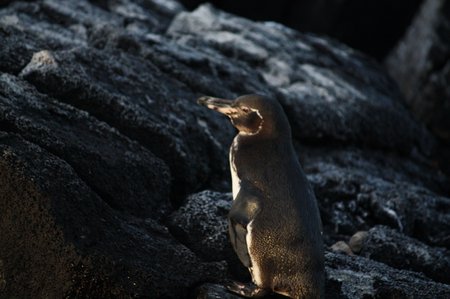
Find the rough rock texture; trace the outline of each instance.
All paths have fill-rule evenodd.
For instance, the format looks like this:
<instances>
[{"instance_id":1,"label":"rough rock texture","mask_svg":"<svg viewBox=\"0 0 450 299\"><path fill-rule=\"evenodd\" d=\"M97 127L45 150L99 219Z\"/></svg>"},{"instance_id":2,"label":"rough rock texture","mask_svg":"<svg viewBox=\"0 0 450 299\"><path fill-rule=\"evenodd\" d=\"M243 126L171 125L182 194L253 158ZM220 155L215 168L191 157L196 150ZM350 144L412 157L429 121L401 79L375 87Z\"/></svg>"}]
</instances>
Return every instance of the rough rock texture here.
<instances>
[{"instance_id":1,"label":"rough rock texture","mask_svg":"<svg viewBox=\"0 0 450 299\"><path fill-rule=\"evenodd\" d=\"M381 263L357 256L353 257L341 254L326 252L325 256L327 276L325 298L329 299L340 298L428 298L444 299L450 296L450 286L435 282L420 274L392 268ZM241 297L230 294L222 285L206 284L197 289L197 299L217 299L221 298L232 299L242 298ZM266 298L285 298L280 296L272 295Z\"/></svg>"},{"instance_id":2,"label":"rough rock texture","mask_svg":"<svg viewBox=\"0 0 450 299\"><path fill-rule=\"evenodd\" d=\"M353 47L380 59L385 57L405 31L423 0L367 0L363 2L358 0L329 0L325 1L309 0L283 0L271 1L249 0L244 1L202 0L180 0L188 8L193 9L202 3L208 2L222 9L244 17L256 20L272 20L286 25L302 32L312 32L333 37Z\"/></svg>"},{"instance_id":3,"label":"rough rock texture","mask_svg":"<svg viewBox=\"0 0 450 299\"><path fill-rule=\"evenodd\" d=\"M450 297L450 286L435 282L418 273L395 269L380 263L361 257L351 257L346 255L327 252L325 255L325 259L327 275L326 288L326 298L432 298L438 298L443 299Z\"/></svg>"},{"instance_id":4,"label":"rough rock texture","mask_svg":"<svg viewBox=\"0 0 450 299\"><path fill-rule=\"evenodd\" d=\"M369 230L361 249L360 255L386 264L396 268L410 270L423 273L436 281L449 284L450 280L448 273L448 269L450 269L450 251L443 248L430 247L421 242L403 235L397 231L384 226L376 226Z\"/></svg>"},{"instance_id":5,"label":"rough rock texture","mask_svg":"<svg viewBox=\"0 0 450 299\"><path fill-rule=\"evenodd\" d=\"M406 234L429 244L450 248L449 238L450 222L450 216L448 212L450 207L450 198L439 196L428 189L417 185L406 177L390 177L391 164L383 167L390 159L381 160L377 167L381 170L386 170L385 174L367 171L375 166L373 161L364 161L354 153L349 157L349 153L345 152L344 161L341 152L339 156L332 157L334 153L329 153L329 157L320 159L314 158L305 163L305 169L319 199L319 205L325 230L327 231L326 238L333 238L327 243L331 244L339 239L339 235L351 235L359 230L367 230L375 224L383 224L402 231ZM420 171L434 171L419 167Z\"/></svg>"},{"instance_id":6,"label":"rough rock texture","mask_svg":"<svg viewBox=\"0 0 450 299\"><path fill-rule=\"evenodd\" d=\"M256 92L277 98L284 108L292 125L295 145L304 168L316 192L323 219L326 245L349 239L355 232L383 224L391 228L373 229L387 233L379 238L389 241L391 251L400 239L408 255L403 259L390 259L380 253L374 240L366 251L371 259L327 253L327 298L449 298L448 280L419 255L425 249L435 261L443 255L442 264L448 260L450 221L450 179L436 167L436 139L404 106L401 94L380 66L366 56L335 41L310 34L303 34L274 23L256 23L224 13L206 5L188 14L176 1L64 1L39 0L31 2L2 2L0 12L0 204L0 296L24 298L186 298L222 296L224 290L220 283L227 279L249 280L227 242L226 215L230 204L229 193L228 148L235 132L227 119L197 105L194 99L203 94L229 97Z\"/></svg>"},{"instance_id":7,"label":"rough rock texture","mask_svg":"<svg viewBox=\"0 0 450 299\"><path fill-rule=\"evenodd\" d=\"M19 75L31 82L40 90L66 103L86 111L139 142L167 162L173 175L176 195L180 196L200 187L202 183L218 174L222 176L225 163L218 157L225 155L225 151L217 146L217 141L208 135L207 128L201 125L209 118L202 119L203 111L195 103L195 96L186 87L161 73L151 62L143 61L131 55L121 55L112 60L113 52L82 48L75 51L71 50L54 52L38 52ZM50 65L41 63L41 59L51 60ZM231 132L231 128L223 134L219 133L217 139ZM168 85L160 85L161 81L165 81ZM126 70L122 70L122 65L127 65ZM197 143L206 144L200 148ZM211 119L212 124L217 122Z\"/></svg>"},{"instance_id":8,"label":"rough rock texture","mask_svg":"<svg viewBox=\"0 0 450 299\"><path fill-rule=\"evenodd\" d=\"M198 255L208 261L217 261L226 260L228 264L228 272L233 276L243 281L250 281L251 279L247 269L241 263L232 249L228 236L228 221L227 216L230 209L232 200L231 193L223 193L206 190L199 193L193 194L187 198L182 206L170 216L168 227L170 231L174 236Z\"/></svg>"},{"instance_id":9,"label":"rough rock texture","mask_svg":"<svg viewBox=\"0 0 450 299\"><path fill-rule=\"evenodd\" d=\"M186 203L171 216L171 220L169 224L169 228L173 234L177 236L180 240L184 240L184 243L195 252L206 259L219 260L229 259L230 243L227 236L228 230L227 215L231 207L231 195L208 191L203 192L191 195L186 199ZM212 255L210 250L218 248L222 250Z\"/></svg>"},{"instance_id":10,"label":"rough rock texture","mask_svg":"<svg viewBox=\"0 0 450 299\"><path fill-rule=\"evenodd\" d=\"M42 148L25 140L17 135L2 132L0 136L0 200L2 207L0 211L0 226L3 232L0 236L2 268L2 298L86 298L137 297L178 298L186 293L189 287L204 280L220 277L224 265L203 263L189 249L175 241L165 228L150 218L134 218L113 209L87 185L83 181L69 164Z\"/></svg>"},{"instance_id":11,"label":"rough rock texture","mask_svg":"<svg viewBox=\"0 0 450 299\"><path fill-rule=\"evenodd\" d=\"M450 3L445 0L426 0L406 34L389 56L386 61L387 68L390 74L398 83L405 96L406 101L416 115L427 124L435 134L450 143L450 14Z\"/></svg>"},{"instance_id":12,"label":"rough rock texture","mask_svg":"<svg viewBox=\"0 0 450 299\"><path fill-rule=\"evenodd\" d=\"M274 23L254 23L245 19L233 18L205 4L192 13L182 13L177 16L167 31L181 44L192 47L214 60L214 64L234 64L239 66L239 73L244 73L247 78L254 78L259 92L277 97L283 105L291 122L294 137L318 142L322 140L333 141L346 144L355 144L381 148L386 148L409 152L415 147L426 152L431 150L432 142L431 137L411 117L398 100L401 98L394 85L375 63L360 53L334 41L300 33ZM222 74L223 80L218 84L232 89L235 82L232 72Z\"/></svg>"},{"instance_id":13,"label":"rough rock texture","mask_svg":"<svg viewBox=\"0 0 450 299\"><path fill-rule=\"evenodd\" d=\"M166 165L145 148L121 135L116 131L84 112L67 105L59 103L48 97L39 93L36 89L17 77L2 73L0 77L0 123L3 130L18 134L27 140L41 147L70 164L85 183L108 203L114 209L137 216L159 219L168 212L170 205L168 198L170 187L170 175Z\"/></svg>"},{"instance_id":14,"label":"rough rock texture","mask_svg":"<svg viewBox=\"0 0 450 299\"><path fill-rule=\"evenodd\" d=\"M194 104L196 96L187 86L165 75L149 60L134 55L140 46L135 39L154 34L149 30L142 32L136 32L126 27L122 28L121 18L82 1L79 8L72 13L56 3L50 16L59 15L76 18L77 26L83 26L84 35L69 35L65 26L58 26L42 15L49 1L44 1L30 4L19 2L0 12L0 24L4 24L0 34L0 41L7 46L0 50L0 70L16 74L34 84L39 91L46 93L60 101L83 110L114 127L137 141L165 160L173 174L175 202L187 193L197 189L208 180L212 180L223 175L226 162L219 158L226 154L223 148L219 148L217 139L223 143L231 139L231 128L212 137L204 124L207 120L212 127L219 126L219 122ZM91 18L85 14L92 10L96 12ZM106 14L103 18L96 18L97 14ZM105 25L104 18L113 20ZM205 147L197 147L199 141ZM17 9L20 13L10 14ZM56 28L52 31L46 27Z\"/></svg>"},{"instance_id":15,"label":"rough rock texture","mask_svg":"<svg viewBox=\"0 0 450 299\"><path fill-rule=\"evenodd\" d=\"M243 298L239 296L228 292L224 286L215 284L205 284L198 288L197 293L197 299L236 299Z\"/></svg>"},{"instance_id":16,"label":"rough rock texture","mask_svg":"<svg viewBox=\"0 0 450 299\"><path fill-rule=\"evenodd\" d=\"M326 269L327 273L326 298L437 298L446 298L450 293L447 271L450 260L450 255L447 249L430 246L423 243L385 226L377 226L370 230L364 240L360 255L366 258L356 256L350 257L343 254L326 252ZM229 195L208 191L191 196L184 206L177 212L172 215L174 224L184 231L183 239L188 243L194 243L209 239L225 239L227 233L222 227L226 219L222 212L218 212L225 204L222 199ZM220 285L204 285L198 291L198 298L235 298L227 294L226 290ZM207 249L211 258L232 255L232 249L218 242L211 242ZM203 224L207 223L210 225L186 225L186 219L195 214ZM243 280L242 273L232 273L234 277ZM233 261L227 260L231 265L236 266ZM190 215L183 216L179 213L188 214L191 209ZM212 203L217 203L217 207L213 207ZM416 271L410 272L404 270ZM427 277L420 273L424 273Z\"/></svg>"}]
</instances>

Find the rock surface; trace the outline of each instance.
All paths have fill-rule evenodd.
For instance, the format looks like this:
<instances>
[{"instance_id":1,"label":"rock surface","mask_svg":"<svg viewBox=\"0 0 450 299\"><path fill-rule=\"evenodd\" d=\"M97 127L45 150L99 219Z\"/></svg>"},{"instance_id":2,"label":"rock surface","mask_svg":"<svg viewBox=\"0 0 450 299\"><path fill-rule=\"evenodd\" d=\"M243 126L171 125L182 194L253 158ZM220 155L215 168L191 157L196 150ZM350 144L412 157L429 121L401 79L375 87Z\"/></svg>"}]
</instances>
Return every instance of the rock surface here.
<instances>
[{"instance_id":1,"label":"rock surface","mask_svg":"<svg viewBox=\"0 0 450 299\"><path fill-rule=\"evenodd\" d=\"M447 298L450 294L450 286L448 285L435 282L418 273L395 269L380 263L361 257L351 257L346 255L327 252L325 258L327 274L326 291L326 298L442 298Z\"/></svg>"},{"instance_id":2,"label":"rock surface","mask_svg":"<svg viewBox=\"0 0 450 299\"><path fill-rule=\"evenodd\" d=\"M197 105L194 99L205 94L231 98L243 94L256 92L279 99L290 120L297 152L317 195L324 225L324 237L327 246L349 239L356 231L369 231L368 242L359 254L368 258L327 252L327 298L449 298L449 280L437 273L447 264L450 245L450 180L435 164L437 140L403 105L402 95L380 66L368 57L335 41L310 34L303 34L274 23L257 23L227 14L207 5L187 13L176 1L66 1L38 0L31 2L6 2L0 8L0 203L0 292L8 297L45 298L235 298L222 288L223 280L249 280L249 275L236 258L227 239L226 215L230 205L229 193L228 148L235 132L227 119ZM408 255L396 256L399 248ZM384 240L387 247L381 247L378 242ZM426 250L430 258L421 255Z\"/></svg>"},{"instance_id":3,"label":"rock surface","mask_svg":"<svg viewBox=\"0 0 450 299\"><path fill-rule=\"evenodd\" d=\"M283 24L302 32L310 32L330 36L381 60L386 56L409 25L422 0L398 0L394 2L389 0L367 0L363 2L356 0L330 0L326 1L306 0L285 0L271 1L249 0L244 1L200 0L180 0L187 8L194 9L202 3L208 2L226 11L255 20L272 20Z\"/></svg>"},{"instance_id":4,"label":"rock surface","mask_svg":"<svg viewBox=\"0 0 450 299\"><path fill-rule=\"evenodd\" d=\"M176 16L167 33L183 45L191 47L213 59L213 64L230 65L239 66L238 74L255 80L246 80L240 93L246 92L250 88L264 94L278 98L283 105L291 122L294 137L315 142L322 141L362 145L378 148L386 148L409 153L415 147L424 152L430 151L433 144L431 136L418 125L400 103L401 97L394 85L375 62L357 52L334 41L299 33L274 23L256 23L243 19L237 18L216 10L205 4L192 13L183 12ZM233 90L236 81L233 72L218 72L220 81L216 85Z\"/></svg>"},{"instance_id":5,"label":"rock surface","mask_svg":"<svg viewBox=\"0 0 450 299\"><path fill-rule=\"evenodd\" d=\"M450 198L439 196L428 189L417 185L404 177L390 177L389 169L391 165L387 166L387 171L383 173L370 172L366 170L377 167L381 172L389 159L383 160L377 165L372 161L365 161L355 153L349 157L347 152L344 160L334 157L332 151L328 157L320 160L312 159L304 165L319 201L324 228L327 233L325 237L332 239L327 243L331 244L340 239L340 235L351 235L359 230L367 230L377 224L383 224L399 230L406 234L429 244L450 248L449 238L450 222L449 214ZM434 170L419 167L420 171L432 171Z\"/></svg>"},{"instance_id":6,"label":"rock surface","mask_svg":"<svg viewBox=\"0 0 450 299\"><path fill-rule=\"evenodd\" d=\"M351 257L341 254L326 252L325 256L327 276L325 298L436 298L447 298L450 294L450 288L448 285L437 283L419 274L402 270L398 270L377 262L361 257ZM237 299L242 297L231 294L221 285L205 284L198 289L197 299L217 299L221 298L232 299ZM276 295L271 295L266 298L286 298Z\"/></svg>"},{"instance_id":7,"label":"rock surface","mask_svg":"<svg viewBox=\"0 0 450 299\"><path fill-rule=\"evenodd\" d=\"M3 268L2 298L33 298L108 298L117 297L124 298L152 296L162 298L174 298L182 296L188 292L190 286L205 280L219 278L224 268L220 263L210 264L202 262L189 249L175 241L166 228L150 218L128 217L125 213L114 210L86 184L69 164L42 148L27 141L15 134L1 132L0 139L0 202L3 207L0 211L0 225L2 232L0 239Z\"/></svg>"},{"instance_id":8,"label":"rock surface","mask_svg":"<svg viewBox=\"0 0 450 299\"><path fill-rule=\"evenodd\" d=\"M159 219L166 215L170 208L169 196L170 184L170 176L167 166L150 152L138 144L121 135L115 130L84 112L67 105L58 102L36 91L36 89L17 77L3 73L0 77L0 122L3 130L18 134L27 140L41 147L70 164L85 183L108 203L113 208L119 211L137 216Z\"/></svg>"},{"instance_id":9,"label":"rock surface","mask_svg":"<svg viewBox=\"0 0 450 299\"><path fill-rule=\"evenodd\" d=\"M426 123L435 134L446 141L450 142L450 99L450 2L443 0L426 0L406 34L389 56L386 61L387 68L392 77L398 82L407 102L411 109L420 119Z\"/></svg>"},{"instance_id":10,"label":"rock surface","mask_svg":"<svg viewBox=\"0 0 450 299\"><path fill-rule=\"evenodd\" d=\"M229 254L231 247L227 236L228 228L227 215L231 207L231 194L224 194L207 190L190 196L186 200L185 204L172 215L169 224L169 228L173 234L196 253L206 259L210 259L218 261L228 259L233 255ZM211 253L214 249L214 254Z\"/></svg>"},{"instance_id":11,"label":"rock surface","mask_svg":"<svg viewBox=\"0 0 450 299\"><path fill-rule=\"evenodd\" d=\"M232 200L231 193L223 193L206 190L199 193L193 194L187 198L182 206L170 216L168 227L171 233L184 244L205 260L210 261L217 261L226 260L228 265L228 272L233 276L243 281L252 281L248 271L239 260L233 250L228 237L228 221L227 216L231 206Z\"/></svg>"},{"instance_id":12,"label":"rock surface","mask_svg":"<svg viewBox=\"0 0 450 299\"><path fill-rule=\"evenodd\" d=\"M395 230L382 226L376 226L369 230L361 249L360 255L386 264L396 268L410 270L423 273L436 281L448 284L450 283L450 278L447 273L450 268L450 252L444 248L432 247L402 234Z\"/></svg>"}]
</instances>

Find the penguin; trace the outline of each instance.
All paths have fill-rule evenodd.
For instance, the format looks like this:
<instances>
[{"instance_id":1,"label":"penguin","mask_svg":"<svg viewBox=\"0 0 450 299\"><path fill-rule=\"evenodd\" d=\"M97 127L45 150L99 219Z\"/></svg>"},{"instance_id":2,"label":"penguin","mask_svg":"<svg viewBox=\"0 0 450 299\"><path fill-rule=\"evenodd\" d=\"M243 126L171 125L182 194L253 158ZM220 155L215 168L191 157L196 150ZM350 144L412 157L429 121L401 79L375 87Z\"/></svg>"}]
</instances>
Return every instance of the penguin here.
<instances>
[{"instance_id":1,"label":"penguin","mask_svg":"<svg viewBox=\"0 0 450 299\"><path fill-rule=\"evenodd\" d=\"M238 132L231 145L229 158L232 182L233 203L228 216L229 226L229 235L233 248L243 265L249 269L253 283L234 282L227 285L228 290L245 297L254 298L262 297L273 292L293 298L324 298L324 258L321 220L315 195L304 173L293 148L290 125L278 100L258 95L245 95L232 100L205 96L198 99L198 103L227 116Z\"/></svg>"}]
</instances>

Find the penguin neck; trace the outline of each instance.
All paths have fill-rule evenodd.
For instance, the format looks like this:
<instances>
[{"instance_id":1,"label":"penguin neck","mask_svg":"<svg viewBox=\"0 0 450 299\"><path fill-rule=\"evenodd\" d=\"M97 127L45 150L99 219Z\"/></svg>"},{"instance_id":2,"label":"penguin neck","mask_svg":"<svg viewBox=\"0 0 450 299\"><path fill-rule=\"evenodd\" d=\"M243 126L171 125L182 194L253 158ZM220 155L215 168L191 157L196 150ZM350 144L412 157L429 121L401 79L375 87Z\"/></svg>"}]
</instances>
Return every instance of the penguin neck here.
<instances>
[{"instance_id":1,"label":"penguin neck","mask_svg":"<svg viewBox=\"0 0 450 299\"><path fill-rule=\"evenodd\" d=\"M264 163L264 160L272 156L272 152L277 152L279 159L289 156L294 153L294 150L290 134L274 135L255 134L253 135L239 133L235 136L230 151L230 157L237 158L242 161L247 161L251 160L255 162Z\"/></svg>"},{"instance_id":2,"label":"penguin neck","mask_svg":"<svg viewBox=\"0 0 450 299\"><path fill-rule=\"evenodd\" d=\"M230 153L229 158L232 183L232 187L233 199L235 199L241 188L242 182L249 183L256 186L262 181L268 169L276 169L281 165L289 165L295 162L291 160L295 155L290 136L284 136L276 138L265 138L264 136L252 135L238 134L234 139L230 149Z\"/></svg>"},{"instance_id":3,"label":"penguin neck","mask_svg":"<svg viewBox=\"0 0 450 299\"><path fill-rule=\"evenodd\" d=\"M268 131L266 127L260 127L256 132L252 133L241 131L234 137L234 142L245 143L253 143L257 144L268 143L275 143L279 144L283 143L287 143L291 144L292 142L291 133L289 129L286 134L275 133L273 130Z\"/></svg>"}]
</instances>

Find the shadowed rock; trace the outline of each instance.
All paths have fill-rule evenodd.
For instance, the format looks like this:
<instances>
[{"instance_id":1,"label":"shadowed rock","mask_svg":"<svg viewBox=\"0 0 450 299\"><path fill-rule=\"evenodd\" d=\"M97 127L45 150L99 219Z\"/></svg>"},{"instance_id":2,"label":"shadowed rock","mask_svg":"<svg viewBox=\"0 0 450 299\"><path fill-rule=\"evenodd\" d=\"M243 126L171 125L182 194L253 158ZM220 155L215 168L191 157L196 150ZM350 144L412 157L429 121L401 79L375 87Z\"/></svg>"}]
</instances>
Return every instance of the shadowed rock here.
<instances>
[{"instance_id":1,"label":"shadowed rock","mask_svg":"<svg viewBox=\"0 0 450 299\"><path fill-rule=\"evenodd\" d=\"M39 0L31 2L14 1L0 8L0 132L0 206L0 260L0 292L8 297L145 298L191 298L200 286L199 296L221 296L225 290L217 283L234 278L242 281L250 279L233 252L227 238L226 216L229 205L229 189L228 148L235 132L226 119L197 105L194 100L202 94L230 98L254 92L279 99L292 126L296 150L317 195L324 225L324 237L327 245L348 239L357 231L383 224L397 230L389 244L394 245L397 237L408 246L439 252L438 246L449 248L449 178L436 167L436 140L403 106L399 91L380 66L365 56L333 40L295 31L274 23L256 23L224 13L207 5L189 13L174 1L64 1ZM363 257L349 257L327 253L328 275L327 293L329 298L431 298L448 297L448 286L430 279L443 281L429 264L412 255L403 260L416 262L417 268L408 267L382 256L376 259L394 267L425 272L429 278L414 272L399 270Z\"/></svg>"},{"instance_id":2,"label":"shadowed rock","mask_svg":"<svg viewBox=\"0 0 450 299\"><path fill-rule=\"evenodd\" d=\"M351 256L329 252L325 253L325 262L327 275L326 288L327 291L326 298L411 298L419 297L424 298L438 298L443 299L450 296L450 286L435 282L420 274L403 270L398 270L381 263L357 256Z\"/></svg>"},{"instance_id":3,"label":"shadowed rock","mask_svg":"<svg viewBox=\"0 0 450 299\"><path fill-rule=\"evenodd\" d=\"M40 92L46 93L58 100L85 111L114 127L130 138L136 140L166 162L173 174L174 187L172 199L176 205L186 193L195 191L207 182L220 188L227 163L217 157L225 155L221 144L230 142L232 129L220 130L213 136L210 132L210 128L223 127L224 120L216 119L195 104L198 95L182 83L164 74L149 60L134 55L138 40L152 34L151 26L145 31L133 32L124 27L119 16L83 1L80 5L72 8L71 23L86 27L85 35L69 37L65 27L54 23L55 20L35 13L44 9L50 2L38 2L29 4L20 2L0 12L0 31L0 40L8 46L0 48L0 70L17 74L35 85ZM23 65L24 56L29 59L28 65ZM111 20L103 22L106 17ZM22 67L21 72L17 63ZM54 9L61 9L55 5ZM199 147L199 143L206 146ZM99 13L102 17L96 18ZM63 10L67 13L71 10Z\"/></svg>"},{"instance_id":4,"label":"shadowed rock","mask_svg":"<svg viewBox=\"0 0 450 299\"><path fill-rule=\"evenodd\" d=\"M208 5L203 5L191 13L183 12L176 17L167 31L179 44L192 47L216 60L238 65L249 78L257 76L262 77L261 85L267 85L272 88L263 87L259 92L278 98L283 105L291 123L294 137L303 139L336 141L348 144L360 144L409 152L416 146L427 153L432 148L431 137L412 118L400 103L401 97L394 85L375 62L360 53L334 41L311 35L303 34L274 23L256 23L221 12ZM234 83L233 74L228 74L227 78L220 83L232 89Z\"/></svg>"},{"instance_id":5,"label":"shadowed rock","mask_svg":"<svg viewBox=\"0 0 450 299\"><path fill-rule=\"evenodd\" d=\"M445 298L450 291L450 286L442 283L448 283L445 269L448 267L448 250L427 245L405 235L383 226L378 226L370 230L362 242L360 254L368 259L356 256L348 257L344 254L339 254L330 252L326 253L327 277L327 298L335 298L340 295L344 298L377 298L385 296L395 296L395 298L408 298L416 296L423 296L427 298ZM188 198L184 206L172 215L172 230L178 230L177 235L184 243L193 248L203 256L206 254L210 259L226 258L230 265L236 266L231 258L234 251L224 242L228 241L228 234L224 224L229 203L222 201L230 195L209 191L205 191ZM216 298L213 296L230 296L222 286L206 285L199 290L199 298ZM425 273L429 278L417 273L401 270L402 269ZM235 272L232 277L242 278L242 273ZM205 240L211 240L207 245ZM424 288L429 283L430 288ZM415 286L409 288L410 283Z\"/></svg>"},{"instance_id":6,"label":"shadowed rock","mask_svg":"<svg viewBox=\"0 0 450 299\"><path fill-rule=\"evenodd\" d=\"M207 259L218 260L226 259L229 255L230 245L227 235L228 231L228 222L226 217L231 207L231 198L230 194L224 194L216 192L204 191L203 192L189 196L186 200L185 204L172 215L169 228L185 244L201 256ZM212 249L216 250L212 256L211 253ZM222 249L218 253L216 249Z\"/></svg>"},{"instance_id":7,"label":"shadowed rock","mask_svg":"<svg viewBox=\"0 0 450 299\"><path fill-rule=\"evenodd\" d=\"M27 83L13 76L4 74L0 76L0 125L2 129L14 133L20 134L23 138L36 144L69 163L83 180L114 209L134 215L144 217L160 218L168 212L170 205L168 198L170 191L170 175L166 165L147 150L123 136L113 129L84 112L58 102L40 93Z\"/></svg>"},{"instance_id":8,"label":"shadowed rock","mask_svg":"<svg viewBox=\"0 0 450 299\"><path fill-rule=\"evenodd\" d=\"M174 178L174 195L179 197L198 188L207 181L222 176L226 163L218 157L226 154L217 140L226 140L232 129L218 131L214 137L204 122L208 121L217 126L218 122L214 120L195 104L195 96L181 84L160 72L151 62L143 60L131 55L122 55L113 59L115 51L107 52L95 50L80 49L76 50L47 53L38 52L20 75L35 85L42 92L47 93L61 101L88 112L112 126L149 149L168 163ZM50 67L39 62L39 57L45 56L55 63ZM127 69L122 71L122 65L127 65ZM161 80L167 84L160 84Z\"/></svg>"},{"instance_id":9,"label":"shadowed rock","mask_svg":"<svg viewBox=\"0 0 450 299\"><path fill-rule=\"evenodd\" d=\"M367 230L376 224L383 224L399 230L426 243L436 246L450 247L448 235L450 219L448 212L450 205L450 199L435 194L427 189L403 180L391 180L386 177L371 174L366 172L366 168L360 167L350 167L351 164L339 165L334 162L316 161L306 165L306 171L319 201L319 205L326 234L326 238L334 236L327 244L341 239L338 235L350 236L358 230Z\"/></svg>"},{"instance_id":10,"label":"shadowed rock","mask_svg":"<svg viewBox=\"0 0 450 299\"><path fill-rule=\"evenodd\" d=\"M286 0L270 1L248 0L244 1L198 0L181 0L189 9L193 9L202 3L209 2L226 11L254 20L272 20L302 32L310 32L333 37L351 46L379 59L383 58L403 34L421 3L421 0L398 0L394 2L387 0L370 0L362 2L358 0L332 0L326 1L304 0Z\"/></svg>"},{"instance_id":11,"label":"shadowed rock","mask_svg":"<svg viewBox=\"0 0 450 299\"><path fill-rule=\"evenodd\" d=\"M237 257L231 246L228 234L228 213L231 207L232 201L230 193L223 193L206 190L202 192L194 194L188 197L180 208L170 216L169 227L170 232L180 241L201 257L209 261L215 261L226 260L229 267L229 272L240 280L246 281L250 281L248 269L244 267Z\"/></svg>"},{"instance_id":12,"label":"shadowed rock","mask_svg":"<svg viewBox=\"0 0 450 299\"><path fill-rule=\"evenodd\" d=\"M435 134L444 140L450 141L450 98L450 2L443 0L426 0L403 38L387 59L386 64L389 73L398 83L405 96L406 102L416 116L425 122Z\"/></svg>"},{"instance_id":13,"label":"shadowed rock","mask_svg":"<svg viewBox=\"0 0 450 299\"><path fill-rule=\"evenodd\" d=\"M160 298L178 298L185 295L190 287L201 281L220 277L224 265L203 263L188 249L174 240L165 228L150 218L144 219L127 217L111 208L81 180L70 165L43 149L15 135L2 132L0 136L0 204L0 226L2 230L0 237L2 265L0 269L2 281L2 297L73 298L149 297Z\"/></svg>"},{"instance_id":14,"label":"shadowed rock","mask_svg":"<svg viewBox=\"0 0 450 299\"><path fill-rule=\"evenodd\" d=\"M231 293L227 291L227 290L224 286L220 285L210 284L203 284L197 291L197 299L236 299L243 298L239 296Z\"/></svg>"},{"instance_id":15,"label":"shadowed rock","mask_svg":"<svg viewBox=\"0 0 450 299\"><path fill-rule=\"evenodd\" d=\"M396 231L383 226L376 226L368 231L368 234L363 243L360 255L386 264L399 269L405 269L423 273L436 281L449 284L450 280L447 271L450 267L450 251L443 248L432 248L414 239L408 237Z\"/></svg>"}]
</instances>

